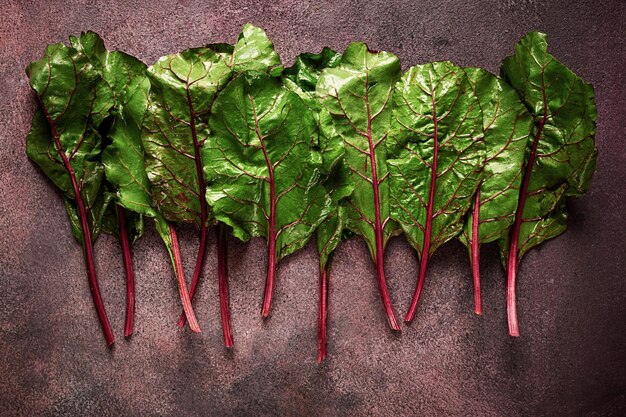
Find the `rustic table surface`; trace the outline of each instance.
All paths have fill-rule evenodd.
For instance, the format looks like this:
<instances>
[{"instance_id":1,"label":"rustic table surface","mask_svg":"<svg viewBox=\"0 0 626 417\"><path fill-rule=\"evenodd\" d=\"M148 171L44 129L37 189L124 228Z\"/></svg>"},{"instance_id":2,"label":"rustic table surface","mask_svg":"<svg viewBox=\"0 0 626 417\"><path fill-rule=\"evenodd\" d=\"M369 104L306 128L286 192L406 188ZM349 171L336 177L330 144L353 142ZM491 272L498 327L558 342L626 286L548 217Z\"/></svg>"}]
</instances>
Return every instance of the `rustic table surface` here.
<instances>
[{"instance_id":1,"label":"rustic table surface","mask_svg":"<svg viewBox=\"0 0 626 417\"><path fill-rule=\"evenodd\" d=\"M624 224L626 156L626 3L620 1L474 0L294 1L118 1L0 0L0 318L0 416L279 415L455 415L496 416L537 415L626 415L626 228ZM264 322L259 315L266 265L264 241L258 239L246 245L230 239L229 256L235 347L231 353L222 347L216 279L215 234L211 229L206 266L195 308L204 332L197 336L174 326L180 309L176 288L163 246L152 227L134 248L137 289L136 332L130 340L123 339L124 291L123 267L116 239L103 235L94 246L103 295L118 341L113 349L106 349L88 291L80 246L72 238L59 194L25 155L24 142L36 104L24 72L25 65L41 56L46 45L88 29L101 33L109 47L127 51L150 64L162 55L211 42L232 42L247 21L265 28L287 66L297 54L329 46L341 51L352 40L364 40L374 49L394 51L405 66L447 58L463 66L480 66L495 71L525 31L540 30L548 32L551 52L597 89L599 163L589 195L570 203L569 231L528 254L522 263L519 282L520 339L506 335L505 278L495 247L485 247L482 259L485 312L482 318L472 314L472 287L466 251L458 241L445 245L434 256L416 321L398 337L388 330L379 301L374 272L364 244L358 237L341 244L333 263L330 294L329 360L321 366L316 365L317 257L314 244L280 264L272 318ZM397 312L404 312L413 290L417 271L416 255L402 239L396 238L388 245L387 266L390 289ZM191 270L197 243L197 232L190 226L181 231L184 259Z\"/></svg>"}]
</instances>

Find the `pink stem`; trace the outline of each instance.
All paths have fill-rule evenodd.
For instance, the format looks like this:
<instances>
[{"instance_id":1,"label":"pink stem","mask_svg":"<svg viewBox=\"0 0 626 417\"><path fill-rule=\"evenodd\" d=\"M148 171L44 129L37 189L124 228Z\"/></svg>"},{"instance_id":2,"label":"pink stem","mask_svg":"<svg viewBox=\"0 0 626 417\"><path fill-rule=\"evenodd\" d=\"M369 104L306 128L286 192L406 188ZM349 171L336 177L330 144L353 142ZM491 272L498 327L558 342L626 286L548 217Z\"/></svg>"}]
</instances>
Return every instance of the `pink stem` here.
<instances>
[{"instance_id":1,"label":"pink stem","mask_svg":"<svg viewBox=\"0 0 626 417\"><path fill-rule=\"evenodd\" d=\"M83 238L83 245L89 285L91 294L107 345L112 346L114 343L114 337L112 331L103 303L100 293L93 257L93 252L92 241L88 218L76 176L70 161L63 148L56 127L55 121L51 118L46 109L42 99L38 96L42 110L50 126L58 152L69 175L81 223Z\"/></svg>"},{"instance_id":2,"label":"pink stem","mask_svg":"<svg viewBox=\"0 0 626 417\"><path fill-rule=\"evenodd\" d=\"M472 270L474 291L475 314L482 315L481 287L480 280L480 245L479 238L480 204L481 203L480 196L480 188L476 191L472 221L471 255Z\"/></svg>"},{"instance_id":3,"label":"pink stem","mask_svg":"<svg viewBox=\"0 0 626 417\"><path fill-rule=\"evenodd\" d=\"M274 165L271 161L267 150L263 134L261 133L255 106L253 99L249 97L255 122L255 131L260 142L262 150L268 170L270 193L270 203L268 223L268 267L261 314L263 318L269 317L273 293L276 268L276 239L277 235L276 230L276 197L275 188Z\"/></svg>"},{"instance_id":4,"label":"pink stem","mask_svg":"<svg viewBox=\"0 0 626 417\"><path fill-rule=\"evenodd\" d=\"M189 295L187 291L186 284L184 276L184 272L177 235L174 226L170 223L170 236L172 243L171 249L174 260L175 273L177 280L179 292L184 312L189 323L190 328L193 332L200 333L200 328L196 319Z\"/></svg>"},{"instance_id":5,"label":"pink stem","mask_svg":"<svg viewBox=\"0 0 626 417\"><path fill-rule=\"evenodd\" d=\"M395 315L388 291L386 281L384 266L384 258L383 227L381 216L381 208L379 191L379 187L382 180L379 181L378 177L375 150L376 146L372 136L372 119L369 98L369 76L366 72L366 87L365 96L367 115L367 136L369 148L369 155L372 174L372 187L374 200L375 218L374 226L375 236L375 248L376 252L375 261L379 291L389 325L393 330L397 331L401 330Z\"/></svg>"},{"instance_id":6,"label":"pink stem","mask_svg":"<svg viewBox=\"0 0 626 417\"><path fill-rule=\"evenodd\" d=\"M317 358L318 364L322 363L327 356L327 326L328 304L328 274L329 266L327 261L326 265L320 267L320 283L319 281L320 289L319 300L318 323L318 354Z\"/></svg>"},{"instance_id":7,"label":"pink stem","mask_svg":"<svg viewBox=\"0 0 626 417\"><path fill-rule=\"evenodd\" d=\"M132 263L132 259L126 224L125 217L125 211L123 207L118 205L117 208L117 215L118 221L120 242L121 246L123 259L126 275L126 311L124 333L125 337L131 336L133 332L135 300L134 277Z\"/></svg>"},{"instance_id":8,"label":"pink stem","mask_svg":"<svg viewBox=\"0 0 626 417\"><path fill-rule=\"evenodd\" d=\"M523 220L523 213L526 202L532 171L537 155L537 146L547 119L547 109L544 108L544 115L539 124L532 146L529 158L524 170L524 175L520 191L515 217L515 222L512 230L507 265L507 294L506 298L509 333L512 336L519 336L519 328L517 316L516 297L516 276L518 264L518 245L520 231ZM546 103L545 92L544 90L544 103Z\"/></svg>"},{"instance_id":9,"label":"pink stem","mask_svg":"<svg viewBox=\"0 0 626 417\"><path fill-rule=\"evenodd\" d=\"M510 251L508 259L507 284L507 317L510 336L519 337L519 328L517 316L516 297L516 283L517 261L517 257L514 252Z\"/></svg>"},{"instance_id":10,"label":"pink stem","mask_svg":"<svg viewBox=\"0 0 626 417\"><path fill-rule=\"evenodd\" d=\"M268 247L268 263L267 276L261 315L264 318L269 317L273 293L276 267L276 241L275 218L275 195L273 175L270 170L270 200L271 202L269 224Z\"/></svg>"},{"instance_id":11,"label":"pink stem","mask_svg":"<svg viewBox=\"0 0 626 417\"><path fill-rule=\"evenodd\" d=\"M435 194L436 190L437 175L438 155L439 146L438 141L438 122L434 91L431 90L431 102L433 114L432 118L434 126L433 139L433 161L431 167L431 174L429 194L426 217L426 221L424 233L424 239L420 259L420 265L418 279L415 291L408 311L405 317L405 322L411 322L414 317L425 280L430 253L431 241L431 235ZM431 80L431 89L432 87L432 78Z\"/></svg>"},{"instance_id":12,"label":"pink stem","mask_svg":"<svg viewBox=\"0 0 626 417\"><path fill-rule=\"evenodd\" d=\"M192 300L195 296L203 267L204 261L204 257L206 245L206 235L207 227L201 227L200 234L200 241L199 246L194 273L190 286L189 295L189 299ZM179 327L184 327L187 319L185 312L183 311L180 316L178 323L177 323ZM202 213L201 216L202 219Z\"/></svg>"},{"instance_id":13,"label":"pink stem","mask_svg":"<svg viewBox=\"0 0 626 417\"><path fill-rule=\"evenodd\" d=\"M228 274L227 241L227 233L226 226L222 223L218 224L217 242L218 280L222 326L225 347L230 348L234 345L231 325L229 301Z\"/></svg>"},{"instance_id":14,"label":"pink stem","mask_svg":"<svg viewBox=\"0 0 626 417\"><path fill-rule=\"evenodd\" d=\"M189 80L187 80L186 92L187 98L187 102L190 115L190 127L194 148L194 159L198 184L198 194L200 206L200 239L194 272L191 282L189 296L190 300L194 299L202 271L205 257L208 209L205 195L206 189L201 158L201 143L198 139L196 127L196 113L194 109L190 92ZM178 327L184 327L186 319L184 311L179 318Z\"/></svg>"}]
</instances>

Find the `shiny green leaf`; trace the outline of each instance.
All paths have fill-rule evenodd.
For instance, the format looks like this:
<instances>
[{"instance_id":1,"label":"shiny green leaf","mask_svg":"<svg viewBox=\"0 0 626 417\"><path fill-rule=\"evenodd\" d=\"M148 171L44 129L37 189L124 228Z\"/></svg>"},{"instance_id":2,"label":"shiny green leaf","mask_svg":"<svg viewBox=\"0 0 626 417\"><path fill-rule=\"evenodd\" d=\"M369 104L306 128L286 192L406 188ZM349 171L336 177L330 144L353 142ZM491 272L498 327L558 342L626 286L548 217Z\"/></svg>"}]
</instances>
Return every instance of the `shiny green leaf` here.
<instances>
[{"instance_id":1,"label":"shiny green leaf","mask_svg":"<svg viewBox=\"0 0 626 417\"><path fill-rule=\"evenodd\" d=\"M228 80L230 68L220 56L205 48L185 50L181 53L162 57L148 70L151 86L148 106L143 126L142 139L146 154L146 170L152 186L153 199L159 212L169 221L194 222L201 226L201 210L204 187L201 169L200 150L208 135L208 119L215 96Z\"/></svg>"},{"instance_id":2,"label":"shiny green leaf","mask_svg":"<svg viewBox=\"0 0 626 417\"><path fill-rule=\"evenodd\" d=\"M305 91L315 92L318 80L322 72L326 68L333 68L339 65L341 58L340 54L329 48L325 47L319 54L305 53L297 56L293 66L284 70L283 74L285 78L289 79Z\"/></svg>"},{"instance_id":3,"label":"shiny green leaf","mask_svg":"<svg viewBox=\"0 0 626 417\"><path fill-rule=\"evenodd\" d=\"M334 128L343 141L345 150L344 163L350 171L354 188L350 196L345 199L346 225L348 229L364 238L376 267L379 291L390 327L395 330L400 330L387 290L384 268L384 251L389 238L400 231L390 216L389 187L385 141L389 132L392 106L391 99L394 84L401 75L399 59L391 53L370 51L364 43L356 42L347 47L337 67L324 69L317 83L316 93L331 116ZM330 236L337 236L330 226Z\"/></svg>"},{"instance_id":4,"label":"shiny green leaf","mask_svg":"<svg viewBox=\"0 0 626 417\"><path fill-rule=\"evenodd\" d=\"M466 217L465 224L460 240L469 248L472 238L472 219L475 212L479 217L476 240L478 244L491 242L506 236L514 219L522 176L520 168L523 163L532 122L532 118L514 90L503 80L482 69L468 67L465 71L477 97L483 114L483 125L486 156L481 184L474 205Z\"/></svg>"},{"instance_id":5,"label":"shiny green leaf","mask_svg":"<svg viewBox=\"0 0 626 417\"><path fill-rule=\"evenodd\" d=\"M478 101L464 71L450 62L438 62L411 67L396 85L394 96L394 107L393 129L387 144L390 157L388 161L391 180L392 217L400 224L409 243L417 250L421 262L416 287L405 321L413 319L425 280L429 258L439 246L456 236L463 228L463 217L471 205L473 196L480 183L485 156L482 115Z\"/></svg>"},{"instance_id":6,"label":"shiny green leaf","mask_svg":"<svg viewBox=\"0 0 626 417\"><path fill-rule=\"evenodd\" d=\"M274 48L273 44L268 38L265 31L248 23L244 26L234 47L230 60L230 66L234 72L241 72L249 70L254 70L262 72L267 72L274 76L280 75L282 68L280 59Z\"/></svg>"},{"instance_id":7,"label":"shiny green leaf","mask_svg":"<svg viewBox=\"0 0 626 417\"><path fill-rule=\"evenodd\" d=\"M80 222L76 223L72 220L72 212L77 210L73 202L77 197L70 178L75 175L78 191L87 211L92 231L90 239L95 240L100 231L100 226L96 221L101 215L90 214L91 209L97 210L102 191L103 168L98 160L101 152L101 137L97 130L107 115L114 102L112 92L102 80L98 72L90 63L87 57L75 49L61 44L49 45L43 58L30 64L27 70L31 86L36 93L41 106L33 118L31 130L27 138L27 154L60 189L66 195L66 206L72 208L68 212L72 226L80 226ZM82 242L82 232L73 228L73 234ZM71 166L73 174L67 169Z\"/></svg>"},{"instance_id":8,"label":"shiny green leaf","mask_svg":"<svg viewBox=\"0 0 626 417\"><path fill-rule=\"evenodd\" d=\"M92 64L99 72L104 80L110 87L114 95L115 102L109 122L104 129L100 129L105 136L107 145L104 149L101 158L109 188L115 195L118 204L128 210L127 216L130 240L135 241L143 231L143 215L154 217L159 215L152 206L149 182L145 170L145 163L141 140L141 127L147 104L147 96L150 86L146 73L146 65L137 59L122 52L107 50L102 39L95 32L86 32L77 37L71 37L72 45L87 56ZM111 205L103 219L105 231L117 235L119 232L117 224L117 210Z\"/></svg>"},{"instance_id":9,"label":"shiny green leaf","mask_svg":"<svg viewBox=\"0 0 626 417\"><path fill-rule=\"evenodd\" d=\"M391 96L393 85L400 76L400 63L397 57L387 52L371 52L364 43L353 43L346 50L338 66L324 70L318 82L316 91L322 102L331 115L337 134L343 139L345 150L345 161L351 173L355 188L348 201L348 226L356 233L364 237L373 259L377 258L377 228L381 231L382 248L385 246L390 236L397 232L396 224L390 219L389 194L389 184L387 173L385 140L390 129L391 103Z\"/></svg>"},{"instance_id":10,"label":"shiny green leaf","mask_svg":"<svg viewBox=\"0 0 626 417\"><path fill-rule=\"evenodd\" d=\"M101 213L106 212L107 202L98 203L103 197L103 168L98 160L101 149L101 139L98 131L114 103L113 94L86 56L75 49L61 44L55 44L48 47L43 58L30 64L27 69L30 84L39 102L39 109L35 115L27 140L27 154L62 191L73 232L82 244L91 294L106 341L109 346L115 342L99 290L93 255L92 241L99 234L101 226Z\"/></svg>"},{"instance_id":11,"label":"shiny green leaf","mask_svg":"<svg viewBox=\"0 0 626 417\"><path fill-rule=\"evenodd\" d=\"M469 208L481 178L481 170L485 157L485 147L482 138L482 114L471 84L463 70L448 61L411 67L396 85L393 131L387 143L390 157L389 164L391 179L392 217L398 221L411 245L418 251L420 258L428 257L441 245L458 234L463 227L462 218Z\"/></svg>"},{"instance_id":12,"label":"shiny green leaf","mask_svg":"<svg viewBox=\"0 0 626 417\"><path fill-rule=\"evenodd\" d=\"M277 261L304 246L319 223L327 214L329 198L319 183L319 172L310 164L311 140L315 127L314 115L298 95L282 86L278 80L263 73L251 71L243 73L232 80L215 101L209 124L211 134L203 149L203 160L209 161L204 168L208 184L207 199L213 207L217 219L231 226L234 235L245 241L252 237L267 237L269 244L275 239L275 254Z\"/></svg>"},{"instance_id":13,"label":"shiny green leaf","mask_svg":"<svg viewBox=\"0 0 626 417\"><path fill-rule=\"evenodd\" d=\"M153 198L158 209L168 220L201 223L204 187L200 149L209 135L208 121L215 99L235 73L249 69L268 71L281 62L273 49L273 45L262 30L248 24L244 28L235 46L221 45L190 49L160 58L148 71L151 85L148 108L144 122L142 138L146 153L146 168L152 187Z\"/></svg>"},{"instance_id":14,"label":"shiny green leaf","mask_svg":"<svg viewBox=\"0 0 626 417\"><path fill-rule=\"evenodd\" d=\"M563 232L567 216L564 198L568 196L579 196L587 192L594 169L597 153L594 140L596 129L596 108L593 88L547 52L546 34L531 32L517 44L514 55L503 60L501 71L505 80L511 84L536 121L531 130L524 166L524 175L528 177L527 184L521 184L522 207L518 207L519 224L513 225L513 234L517 234L517 258L519 259L532 247ZM508 255L510 235L499 241L504 256Z\"/></svg>"},{"instance_id":15,"label":"shiny green leaf","mask_svg":"<svg viewBox=\"0 0 626 417\"><path fill-rule=\"evenodd\" d=\"M298 56L293 67L287 68L283 73L285 85L297 93L312 111L316 120L316 142L314 146L318 148L322 159L320 169L322 184L331 198L330 214L317 228L317 244L320 255L320 267L325 268L333 253L345 233L346 223L345 197L349 196L354 188L349 167L344 162L344 152L343 141L335 129L329 112L320 102L314 92L318 81L323 69L336 67L340 63L341 55L329 48L325 48L318 54L306 53Z\"/></svg>"}]
</instances>

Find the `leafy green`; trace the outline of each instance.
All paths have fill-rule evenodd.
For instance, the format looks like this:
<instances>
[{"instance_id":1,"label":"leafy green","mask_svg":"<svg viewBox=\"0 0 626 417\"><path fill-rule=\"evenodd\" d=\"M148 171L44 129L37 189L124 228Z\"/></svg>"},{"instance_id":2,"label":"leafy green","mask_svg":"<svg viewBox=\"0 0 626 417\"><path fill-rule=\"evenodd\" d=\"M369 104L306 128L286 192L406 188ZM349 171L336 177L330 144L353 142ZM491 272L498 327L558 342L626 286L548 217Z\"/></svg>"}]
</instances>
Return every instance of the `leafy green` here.
<instances>
[{"instance_id":1,"label":"leafy green","mask_svg":"<svg viewBox=\"0 0 626 417\"><path fill-rule=\"evenodd\" d=\"M316 90L317 83L322 72L326 68L333 68L340 64L341 58L341 54L325 46L319 54L309 53L304 53L297 56L293 66L284 70L283 74L285 78L290 80L304 91L313 92Z\"/></svg>"},{"instance_id":2,"label":"leafy green","mask_svg":"<svg viewBox=\"0 0 626 417\"><path fill-rule=\"evenodd\" d=\"M565 231L567 197L586 193L596 164L594 90L547 52L546 35L534 31L525 36L502 64L501 79L480 68L462 69L447 61L414 66L402 75L399 59L391 53L373 51L361 42L352 43L342 55L326 47L319 53L300 54L292 67L284 69L271 41L262 29L246 24L234 45L212 44L164 56L149 68L137 59L120 51L107 51L103 40L92 31L70 38L71 46L50 44L43 58L30 64L26 72L39 102L27 140L27 154L61 191L73 235L82 244L92 296L107 343L114 343L100 294L93 259L93 243L102 231L119 237L128 280L126 334L131 333L134 289L130 244L144 232L144 217L152 217L172 259L184 311L178 325L189 319L192 330L200 331L191 305L204 263L208 224L217 224L217 264L224 345L233 346L228 298L227 243L229 231L241 240L265 236L268 246L268 269L262 315L269 316L277 263L300 248L316 233L320 274L320 307L318 321L318 362L325 358L329 267L333 253L343 238L356 233L364 238L375 266L383 308L392 329L400 330L388 293L384 269L384 251L390 237L403 233L421 258L415 293L405 320L412 321L424 283L429 258L444 243L456 236L469 248L474 284L475 311L480 314L480 244L497 241L507 270L507 306L510 335L518 335L515 289L518 262L530 248ZM199 242L193 278L187 291L175 222L194 223L199 229Z\"/></svg>"},{"instance_id":3,"label":"leafy green","mask_svg":"<svg viewBox=\"0 0 626 417\"><path fill-rule=\"evenodd\" d=\"M204 186L200 150L209 133L207 124L216 95L225 87L235 71L266 68L280 63L271 43L262 30L246 25L236 45L228 52L215 52L211 47L190 49L160 58L148 71L151 84L150 99L144 125L143 140L147 155L146 159L148 176L153 186L153 195L159 211L170 221L194 222L200 226L205 226L211 215L203 202Z\"/></svg>"},{"instance_id":4,"label":"leafy green","mask_svg":"<svg viewBox=\"0 0 626 417\"><path fill-rule=\"evenodd\" d=\"M351 195L354 188L349 167L344 162L344 149L342 140L335 130L330 114L315 95L315 90L322 71L326 68L333 68L340 64L341 55L329 48L325 48L318 54L306 53L298 56L293 67L287 68L283 73L285 86L298 94L312 111L316 122L313 146L321 152L320 181L330 197L328 217L319 224L316 233L317 244L319 255L320 292L318 322L318 363L322 362L327 355L328 282L331 258L334 251L347 233L346 220L345 198Z\"/></svg>"},{"instance_id":5,"label":"leafy green","mask_svg":"<svg viewBox=\"0 0 626 417\"><path fill-rule=\"evenodd\" d=\"M389 298L384 270L384 250L389 238L398 232L396 223L390 219L389 186L387 170L385 141L390 128L391 104L391 96L394 84L401 75L399 59L389 52L376 52L369 50L365 44L356 41L346 49L337 67L324 69L316 87L316 91L322 102L331 115L337 134L343 139L345 150L345 162L350 170L355 189L347 200L347 227L365 239L376 267L379 290L389 324L393 330L400 330Z\"/></svg>"},{"instance_id":6,"label":"leafy green","mask_svg":"<svg viewBox=\"0 0 626 417\"><path fill-rule=\"evenodd\" d=\"M547 35L537 32L530 32L516 46L514 55L504 59L501 69L503 77L517 92L534 119L523 167L523 176L514 223L508 236L499 240L502 255L507 261L508 274L507 283L507 303L509 323L509 332L513 337L519 334L516 310L515 289L517 263L528 250L546 240L561 234L565 229L567 216L565 199L569 196L580 196L587 191L595 166L597 152L595 147L596 111L593 87L586 83L547 52Z\"/></svg>"},{"instance_id":7,"label":"leafy green","mask_svg":"<svg viewBox=\"0 0 626 417\"><path fill-rule=\"evenodd\" d=\"M43 58L30 64L27 69L31 87L36 94L40 106L33 119L31 129L27 138L27 154L63 193L73 233L82 243L92 296L107 344L113 345L114 339L99 290L93 257L92 242L100 231L102 215L108 202L102 194L103 168L98 160L101 150L101 137L97 130L106 117L113 104L113 96L110 89L84 55L75 49L59 43L48 46Z\"/></svg>"},{"instance_id":8,"label":"leafy green","mask_svg":"<svg viewBox=\"0 0 626 417\"><path fill-rule=\"evenodd\" d=\"M141 127L146 109L150 84L146 74L146 65L137 59L120 51L107 51L102 39L95 32L86 32L77 37L71 37L72 44L88 56L93 65L98 69L106 83L110 86L115 98L115 103L111 113L110 124L106 130L106 135L109 142L101 154L107 180L112 184L118 204L136 213L153 217L158 215L152 204L150 185L145 174L144 157L141 140Z\"/></svg>"},{"instance_id":9,"label":"leafy green","mask_svg":"<svg viewBox=\"0 0 626 417\"><path fill-rule=\"evenodd\" d=\"M262 313L265 318L269 315L276 264L284 257L303 247L319 223L327 214L329 198L319 183L319 175L314 165L316 158L312 157L311 143L315 122L311 111L298 95L282 86L279 80L260 72L247 71L233 79L215 101L209 124L211 134L203 149L203 159L211 162L204 167L208 183L207 199L213 207L217 219L232 227L234 235L244 241L254 237L265 237L268 242L268 275Z\"/></svg>"},{"instance_id":10,"label":"leafy green","mask_svg":"<svg viewBox=\"0 0 626 417\"><path fill-rule=\"evenodd\" d=\"M234 47L227 45L211 45L207 47L190 49L160 58L148 71L151 84L148 108L144 122L142 138L146 153L146 168L152 187L152 196L160 213L169 221L182 222L193 222L200 227L200 242L189 295L193 300L203 267L206 241L206 229L213 216L211 209L205 199L205 182L202 170L203 163L200 151L209 134L208 123L212 108L218 94L236 73L249 69L281 72L280 61L264 31L247 23ZM219 276L219 283L225 283L227 278ZM184 325L184 316L180 316L179 325ZM218 252L226 250L218 244ZM218 271L225 272L226 268L218 267ZM231 340L225 340L226 345L232 345ZM225 256L218 256L218 260L225 260ZM224 321L223 326L231 326ZM218 240L225 244L225 239Z\"/></svg>"},{"instance_id":11,"label":"leafy green","mask_svg":"<svg viewBox=\"0 0 626 417\"><path fill-rule=\"evenodd\" d=\"M344 199L350 195L354 188L349 168L344 162L344 150L343 141L335 129L331 115L321 103L315 93L317 83L324 69L339 66L341 55L329 48L324 48L319 54L307 53L302 54L297 57L293 67L285 69L283 73L285 86L297 93L311 110L316 122L312 146L319 151L321 158L319 169L322 184L331 198L330 215L317 227L317 243L320 256L320 270L325 269L333 252L340 242L346 223L346 209L339 207L345 204Z\"/></svg>"},{"instance_id":12,"label":"leafy green","mask_svg":"<svg viewBox=\"0 0 626 417\"><path fill-rule=\"evenodd\" d=\"M392 217L400 224L409 243L419 252L420 266L416 289L405 322L413 319L426 275L428 260L439 246L456 236L462 230L462 219L472 203L472 198L481 178L481 170L485 157L485 147L482 138L482 114L476 97L464 71L450 62L438 62L411 67L395 87L393 130L387 145L390 157L388 161L391 179Z\"/></svg>"},{"instance_id":13,"label":"leafy green","mask_svg":"<svg viewBox=\"0 0 626 417\"><path fill-rule=\"evenodd\" d=\"M522 176L520 169L524 159L532 118L519 99L518 95L508 83L484 70L476 68L466 68L466 73L482 110L484 137L486 148L486 157L481 184L476 192L472 208L466 217L463 232L459 238L469 248L472 267L474 284L475 312L482 315L482 306L480 294L479 253L480 245L506 237L514 219Z\"/></svg>"},{"instance_id":14,"label":"leafy green","mask_svg":"<svg viewBox=\"0 0 626 417\"><path fill-rule=\"evenodd\" d=\"M129 230L132 242L143 233L143 216L153 217L156 223L158 231L167 248L177 278L181 300L187 317L191 317L190 327L195 333L200 330L188 296L182 270L177 270L176 257L181 256L174 253L169 225L163 217L153 206L150 185L145 169L145 160L141 137L141 128L146 110L150 83L146 74L146 65L137 59L120 51L108 51L102 39L95 32L86 32L77 37L70 37L73 46L86 55L105 81L111 88L115 101L108 124L103 131L108 144L102 152L102 162L111 191L104 194L110 200L114 196L117 204L125 209L115 211L102 221L106 231L117 235L121 242L127 276L128 303L134 300L132 265L127 235ZM132 329L133 305L127 305L127 318L125 335L130 336Z\"/></svg>"}]
</instances>

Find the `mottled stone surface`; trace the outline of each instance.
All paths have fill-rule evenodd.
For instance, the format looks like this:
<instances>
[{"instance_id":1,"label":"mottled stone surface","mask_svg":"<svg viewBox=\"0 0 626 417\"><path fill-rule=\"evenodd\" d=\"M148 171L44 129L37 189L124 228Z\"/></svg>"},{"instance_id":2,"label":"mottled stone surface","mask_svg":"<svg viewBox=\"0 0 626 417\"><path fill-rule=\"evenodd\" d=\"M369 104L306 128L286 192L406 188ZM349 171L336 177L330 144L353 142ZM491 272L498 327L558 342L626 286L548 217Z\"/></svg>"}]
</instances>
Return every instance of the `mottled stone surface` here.
<instances>
[{"instance_id":1,"label":"mottled stone surface","mask_svg":"<svg viewBox=\"0 0 626 417\"><path fill-rule=\"evenodd\" d=\"M626 229L623 218L626 207L626 137L625 5L624 1L464 0L307 1L118 1L0 0L0 374L0 416L279 415L476 415L486 416L549 415L626 415ZM462 65L482 66L494 71L524 33L536 29L548 32L552 53L597 88L599 163L590 194L572 203L568 232L529 254L521 264L519 290L521 338L513 340L506 333L504 274L494 247L485 247L483 257L485 316L473 316L470 275L465 249L455 241L441 248L433 258L422 303L414 324L397 337L388 332L378 297L373 269L362 241L353 239L340 246L333 264L330 298L329 360L321 367L316 366L317 262L313 244L280 264L272 319L263 322L259 316L265 269L264 242L257 240L246 246L231 239L230 263L235 349L231 354L222 347L216 280L214 231L208 246L208 259L196 309L204 333L195 336L174 326L179 310L176 288L164 250L152 228L134 249L137 278L136 334L129 341L123 338L124 293L123 268L116 240L104 236L95 245L97 266L105 301L118 340L114 349L106 349L89 294L80 247L71 236L60 196L24 154L24 141L35 106L24 72L27 63L41 56L45 45L87 29L98 31L112 48L120 48L150 63L163 54L209 42L233 41L245 21L265 27L287 65L298 52L315 51L326 45L342 50L352 40L365 40L373 48L397 52L405 66L428 61L450 59ZM418 261L406 243L395 238L388 249L387 262L390 289L396 309L403 314L413 290ZM186 264L191 270L197 243L197 233L191 226L181 233Z\"/></svg>"}]
</instances>

